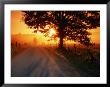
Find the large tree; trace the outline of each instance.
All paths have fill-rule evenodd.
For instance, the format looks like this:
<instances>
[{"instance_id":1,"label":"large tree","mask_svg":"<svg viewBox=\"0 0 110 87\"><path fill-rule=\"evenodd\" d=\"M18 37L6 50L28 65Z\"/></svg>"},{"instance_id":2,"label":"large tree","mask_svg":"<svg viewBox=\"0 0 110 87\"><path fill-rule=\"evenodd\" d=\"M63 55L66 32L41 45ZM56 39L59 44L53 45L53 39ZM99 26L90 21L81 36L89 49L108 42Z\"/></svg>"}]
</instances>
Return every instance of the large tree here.
<instances>
[{"instance_id":1,"label":"large tree","mask_svg":"<svg viewBox=\"0 0 110 87\"><path fill-rule=\"evenodd\" d=\"M89 35L91 34L86 30L90 29L94 29L98 27L100 27L100 11L23 11L24 15L23 13L23 19L25 23L26 24L28 25L30 29L35 29L35 33L37 31L42 31L40 32L45 33L50 29L45 29L45 26L48 25L53 25L55 27L55 26L58 27L54 29L56 29L58 33L57 36L58 37L60 38L59 43L59 47L62 48L63 48L63 39L65 38L69 40L73 40L81 43L82 44L87 46L90 45L91 41Z\"/></svg>"}]
</instances>

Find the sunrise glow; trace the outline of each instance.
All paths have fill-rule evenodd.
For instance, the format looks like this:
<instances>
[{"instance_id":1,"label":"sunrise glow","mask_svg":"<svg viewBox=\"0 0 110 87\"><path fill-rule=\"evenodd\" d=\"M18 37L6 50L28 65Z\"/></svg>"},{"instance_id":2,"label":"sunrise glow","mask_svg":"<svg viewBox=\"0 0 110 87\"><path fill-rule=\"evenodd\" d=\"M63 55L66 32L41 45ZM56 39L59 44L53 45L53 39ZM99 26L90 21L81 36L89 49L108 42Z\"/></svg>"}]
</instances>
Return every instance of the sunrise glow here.
<instances>
[{"instance_id":1,"label":"sunrise glow","mask_svg":"<svg viewBox=\"0 0 110 87\"><path fill-rule=\"evenodd\" d=\"M30 37L26 38L25 39L21 38L19 38L24 40L21 40L21 41L25 40L23 41L29 41L27 42L32 41L33 38L35 37L37 41L37 44L40 45L58 45L59 40L58 36L56 39L52 39L53 36L57 34L57 31L53 28L55 27L51 27L51 25L47 25L44 29L49 29L48 34L48 35L46 38L42 33L38 31L39 32L35 33L34 32L35 29L29 29L29 27L24 23L22 19L22 14L24 14L20 11L12 11L11 14L11 34L14 35L20 34L25 35L30 35ZM92 42L99 43L100 43L100 28L98 27L97 29L89 30L87 31L91 32L91 33L90 37ZM75 44L76 42L64 39L64 44Z\"/></svg>"},{"instance_id":2,"label":"sunrise glow","mask_svg":"<svg viewBox=\"0 0 110 87\"><path fill-rule=\"evenodd\" d=\"M56 32L52 27L49 31L49 37L51 37L56 34Z\"/></svg>"}]
</instances>

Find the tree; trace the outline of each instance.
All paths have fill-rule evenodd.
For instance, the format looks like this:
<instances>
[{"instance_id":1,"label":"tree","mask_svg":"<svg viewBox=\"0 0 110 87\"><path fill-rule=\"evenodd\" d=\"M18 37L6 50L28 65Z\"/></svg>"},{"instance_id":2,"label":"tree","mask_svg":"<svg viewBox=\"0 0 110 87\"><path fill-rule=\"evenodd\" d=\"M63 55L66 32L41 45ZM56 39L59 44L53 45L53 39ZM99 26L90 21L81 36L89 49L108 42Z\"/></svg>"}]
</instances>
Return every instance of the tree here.
<instances>
[{"instance_id":1,"label":"tree","mask_svg":"<svg viewBox=\"0 0 110 87\"><path fill-rule=\"evenodd\" d=\"M52 25L54 28L55 26L58 33L56 37L59 37L60 39L59 44L59 48L63 48L63 39L66 38L68 40L73 40L79 42L84 45L88 46L92 43L91 42L89 35L92 34L87 31L89 29L94 29L98 27L100 27L100 12L98 11L23 11L24 15L23 13L23 19L25 23L26 24L28 25L30 29L35 29L35 32L39 31L43 33L49 32L47 31L50 29L45 29L45 26L48 25Z\"/></svg>"}]
</instances>

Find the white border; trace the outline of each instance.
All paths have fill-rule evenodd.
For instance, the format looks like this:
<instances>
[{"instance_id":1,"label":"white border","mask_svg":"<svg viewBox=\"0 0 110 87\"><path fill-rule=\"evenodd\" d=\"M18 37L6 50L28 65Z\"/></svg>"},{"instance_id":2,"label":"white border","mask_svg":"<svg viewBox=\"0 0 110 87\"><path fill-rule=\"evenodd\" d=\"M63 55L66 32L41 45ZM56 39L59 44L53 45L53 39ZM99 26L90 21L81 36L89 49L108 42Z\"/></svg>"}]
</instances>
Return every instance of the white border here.
<instances>
[{"instance_id":1,"label":"white border","mask_svg":"<svg viewBox=\"0 0 110 87\"><path fill-rule=\"evenodd\" d=\"M5 83L8 84L19 84L17 83L24 84L56 84L88 84L106 84L107 82L107 52L106 48L107 44L106 42L107 38L107 30L106 23L107 25L106 18L106 4L74 4L54 4L50 5L44 4L5 4L5 12L4 10L5 17L4 15L5 21L4 25L5 31L5 43L4 47L5 49L4 58L5 56L4 62L5 70L4 68L5 76ZM11 42L10 35L11 35L10 30L11 26L10 24L11 10L43 10L73 10L71 11L78 10L100 10L100 77L11 77L11 58L10 53L11 55L10 46L10 40Z\"/></svg>"}]
</instances>

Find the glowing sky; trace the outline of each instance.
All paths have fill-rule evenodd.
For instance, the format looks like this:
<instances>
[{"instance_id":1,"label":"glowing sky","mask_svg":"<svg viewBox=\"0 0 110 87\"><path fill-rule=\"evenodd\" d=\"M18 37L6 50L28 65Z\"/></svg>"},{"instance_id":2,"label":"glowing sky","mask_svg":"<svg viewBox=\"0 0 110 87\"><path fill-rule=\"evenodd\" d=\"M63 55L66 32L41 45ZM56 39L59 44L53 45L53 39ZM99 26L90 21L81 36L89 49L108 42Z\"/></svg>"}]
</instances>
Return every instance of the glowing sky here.
<instances>
[{"instance_id":1,"label":"glowing sky","mask_svg":"<svg viewBox=\"0 0 110 87\"><path fill-rule=\"evenodd\" d=\"M32 31L34 30L28 29L28 26L23 22L22 17L22 12L18 11L12 11L11 14L11 33L14 34L19 34L17 33L26 34L32 34Z\"/></svg>"},{"instance_id":2,"label":"glowing sky","mask_svg":"<svg viewBox=\"0 0 110 87\"><path fill-rule=\"evenodd\" d=\"M33 29L29 29L26 24L22 21L22 12L20 11L12 11L11 14L11 34L20 34L18 33L25 34L36 34L31 32L33 32ZM98 28L96 29L88 30L93 34L91 35L90 35L92 42L99 43L100 43L100 29ZM53 31L52 31L53 33L55 32Z\"/></svg>"}]
</instances>

